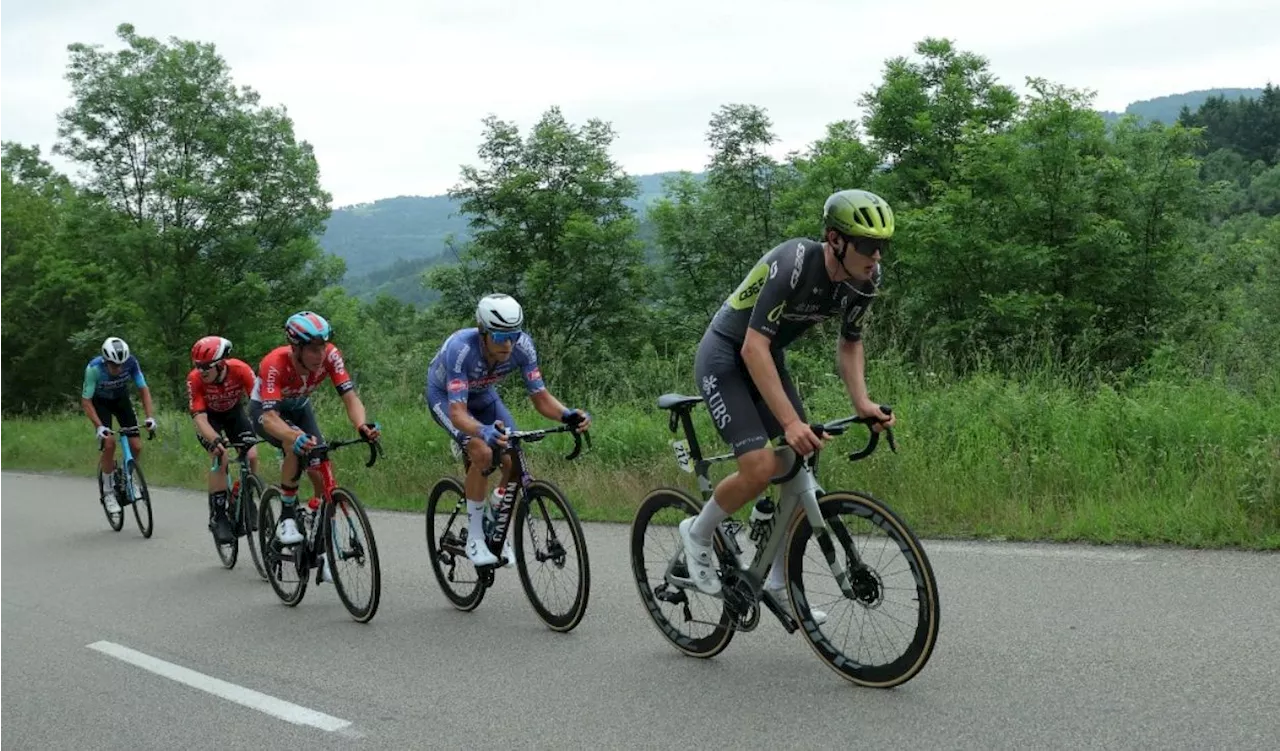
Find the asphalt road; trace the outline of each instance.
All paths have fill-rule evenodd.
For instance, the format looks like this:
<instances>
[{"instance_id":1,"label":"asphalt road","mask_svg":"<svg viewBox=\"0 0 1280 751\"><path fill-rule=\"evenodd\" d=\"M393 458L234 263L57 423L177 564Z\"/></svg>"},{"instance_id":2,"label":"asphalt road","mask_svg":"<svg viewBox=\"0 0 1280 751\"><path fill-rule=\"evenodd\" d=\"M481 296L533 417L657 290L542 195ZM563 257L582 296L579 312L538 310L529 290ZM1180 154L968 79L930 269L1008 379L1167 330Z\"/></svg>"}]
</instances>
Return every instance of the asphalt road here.
<instances>
[{"instance_id":1,"label":"asphalt road","mask_svg":"<svg viewBox=\"0 0 1280 751\"><path fill-rule=\"evenodd\" d=\"M788 635L770 618L709 662L681 656L662 639L641 608L630 576L625 525L586 525L593 583L587 617L573 633L557 634L543 626L527 603L515 572L500 572L497 584L474 613L458 613L443 598L428 567L421 515L387 513L371 515L382 557L383 595L378 616L365 626L351 621L330 584L311 588L298 608L286 608L256 573L244 547L236 570L223 570L204 525L205 499L200 493L155 489L156 536L144 541L129 512L122 532L109 531L90 480L5 472L1 479L3 742L4 749L182 749L272 747L401 749L442 747L569 748L852 748L1277 748L1280 736L1280 555L1180 550L925 542L939 580L942 606L941 633L932 660L915 680L888 692L852 686L823 666L798 634ZM327 730L280 719L307 710L337 729ZM237 694L255 709L222 697Z\"/></svg>"}]
</instances>

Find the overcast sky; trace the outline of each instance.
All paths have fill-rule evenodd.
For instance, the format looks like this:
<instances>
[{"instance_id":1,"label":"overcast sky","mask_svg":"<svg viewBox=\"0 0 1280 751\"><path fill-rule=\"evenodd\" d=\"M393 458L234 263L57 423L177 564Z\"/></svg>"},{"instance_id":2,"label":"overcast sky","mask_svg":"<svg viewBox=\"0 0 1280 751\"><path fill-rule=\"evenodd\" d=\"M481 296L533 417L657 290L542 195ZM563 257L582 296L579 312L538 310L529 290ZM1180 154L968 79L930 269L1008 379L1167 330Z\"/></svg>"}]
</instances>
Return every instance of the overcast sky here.
<instances>
[{"instance_id":1,"label":"overcast sky","mask_svg":"<svg viewBox=\"0 0 1280 751\"><path fill-rule=\"evenodd\" d=\"M926 36L945 36L988 58L999 80L1020 90L1027 75L1097 91L1096 107L1118 111L1133 100L1214 87L1258 87L1280 80L1280 8L1277 0L1076 0L1048 3L1032 17L1033 3L927 0L656 0L626 3L607 0L359 0L202 0L5 0L0 7L0 137L50 149L56 138L56 115L70 103L65 73L68 43L81 42L119 48L113 29L121 22L133 23L141 35L211 41L228 62L236 83L256 88L266 103L286 105L300 137L315 145L323 183L339 206L397 195L438 195L457 182L460 164L475 163L483 116L493 114L526 128L549 106L558 104L573 123L595 116L611 121L618 133L613 156L632 174L706 166L706 122L721 103L744 102L767 107L779 137L778 156L821 137L826 122L862 115L855 101L881 79L885 58L911 54L914 43Z\"/></svg>"}]
</instances>

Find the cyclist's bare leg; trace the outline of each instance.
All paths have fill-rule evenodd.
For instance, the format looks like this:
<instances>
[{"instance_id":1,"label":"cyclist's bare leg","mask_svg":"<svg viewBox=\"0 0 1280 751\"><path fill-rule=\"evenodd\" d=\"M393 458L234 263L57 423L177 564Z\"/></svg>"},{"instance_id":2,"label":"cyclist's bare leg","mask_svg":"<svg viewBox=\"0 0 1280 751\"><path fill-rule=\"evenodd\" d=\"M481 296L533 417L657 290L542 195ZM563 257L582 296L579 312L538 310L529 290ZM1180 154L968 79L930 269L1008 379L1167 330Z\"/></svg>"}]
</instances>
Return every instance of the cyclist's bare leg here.
<instances>
[{"instance_id":1,"label":"cyclist's bare leg","mask_svg":"<svg viewBox=\"0 0 1280 751\"><path fill-rule=\"evenodd\" d=\"M248 455L251 471L255 475L259 475L260 470L259 467L259 462L257 450L257 446L255 445L249 449Z\"/></svg>"},{"instance_id":2,"label":"cyclist's bare leg","mask_svg":"<svg viewBox=\"0 0 1280 751\"><path fill-rule=\"evenodd\" d=\"M225 451L218 459L218 464L217 468L209 473L208 489L210 493L214 493L227 490L226 475L228 459L228 455ZM209 455L211 461L216 457L216 453L210 450Z\"/></svg>"},{"instance_id":3,"label":"cyclist's bare leg","mask_svg":"<svg viewBox=\"0 0 1280 751\"><path fill-rule=\"evenodd\" d=\"M140 436L130 436L128 439L134 458L139 457L142 452L142 442Z\"/></svg>"},{"instance_id":4,"label":"cyclist's bare leg","mask_svg":"<svg viewBox=\"0 0 1280 751\"><path fill-rule=\"evenodd\" d=\"M717 485L712 496L697 518L691 530L694 537L703 542L709 542L716 526L762 493L776 473L777 460L773 448L767 445L761 448L745 453L738 458L738 470L724 478Z\"/></svg>"},{"instance_id":5,"label":"cyclist's bare leg","mask_svg":"<svg viewBox=\"0 0 1280 751\"><path fill-rule=\"evenodd\" d=\"M116 444L114 435L109 435L103 439L103 447L101 452L100 469L103 474L109 476L114 470L115 448Z\"/></svg>"}]
</instances>

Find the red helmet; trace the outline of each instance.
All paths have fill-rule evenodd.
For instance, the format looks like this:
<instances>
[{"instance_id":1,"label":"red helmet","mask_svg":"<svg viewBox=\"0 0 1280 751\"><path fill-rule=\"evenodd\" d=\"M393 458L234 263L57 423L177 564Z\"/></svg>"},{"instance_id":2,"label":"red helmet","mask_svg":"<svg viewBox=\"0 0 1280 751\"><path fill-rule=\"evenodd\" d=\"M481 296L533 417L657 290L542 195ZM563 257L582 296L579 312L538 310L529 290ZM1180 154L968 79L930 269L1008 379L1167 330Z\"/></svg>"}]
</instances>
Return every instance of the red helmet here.
<instances>
[{"instance_id":1,"label":"red helmet","mask_svg":"<svg viewBox=\"0 0 1280 751\"><path fill-rule=\"evenodd\" d=\"M204 365L222 360L230 354L232 349L232 343L227 339L217 336L206 336L197 341L193 347L191 353L192 360L197 366Z\"/></svg>"}]
</instances>

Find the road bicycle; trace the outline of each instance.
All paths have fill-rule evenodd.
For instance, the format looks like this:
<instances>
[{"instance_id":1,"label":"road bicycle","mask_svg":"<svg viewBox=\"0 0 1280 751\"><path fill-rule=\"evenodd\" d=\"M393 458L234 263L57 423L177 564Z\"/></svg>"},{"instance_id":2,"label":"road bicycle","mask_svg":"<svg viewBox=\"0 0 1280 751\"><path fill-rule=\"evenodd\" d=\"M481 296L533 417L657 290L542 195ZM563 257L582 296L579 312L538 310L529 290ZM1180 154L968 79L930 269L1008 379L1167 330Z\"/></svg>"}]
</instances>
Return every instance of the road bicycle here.
<instances>
[{"instance_id":1,"label":"road bicycle","mask_svg":"<svg viewBox=\"0 0 1280 751\"><path fill-rule=\"evenodd\" d=\"M244 434L228 445L237 451L235 459L227 462L226 473L228 493L227 506L227 515L234 527L235 536L230 543L218 543L215 538L215 547L225 568L233 569L237 563L240 537L244 537L256 569L260 577L267 579L267 573L258 544L259 538L256 533L258 517L256 500L262 497L265 483L251 471L248 451L263 440L251 434ZM209 472L217 471L219 463L216 457ZM233 466L237 468L236 476L233 481Z\"/></svg>"},{"instance_id":2,"label":"road bicycle","mask_svg":"<svg viewBox=\"0 0 1280 751\"><path fill-rule=\"evenodd\" d=\"M153 517L149 493L142 471L135 458L128 438L140 435L139 427L120 428L119 434L125 438L116 442L123 454L123 460L119 455L115 458L112 479L114 497L119 507L119 511L113 512L107 507L105 495L101 492L102 476L100 465L97 474L100 503L113 531L119 532L123 528L124 506L132 506L136 522L144 538L150 538L153 533ZM99 453L105 448L105 439L99 438ZM148 430L148 440L154 440L155 430Z\"/></svg>"},{"instance_id":3,"label":"road bicycle","mask_svg":"<svg viewBox=\"0 0 1280 751\"><path fill-rule=\"evenodd\" d=\"M849 681L865 687L888 688L905 683L921 671L933 651L939 627L939 597L933 570L921 544L906 523L881 500L861 491L826 491L817 480L818 452L799 460L783 439L777 439L774 450L785 473L770 480L781 492L776 508L767 495L757 500L749 523L730 518L716 528L713 543L723 589L715 596L702 593L691 580L676 525L685 517L698 514L702 505L683 489L666 487L653 489L640 504L631 529L631 563L640 599L659 632L675 647L689 656L709 658L725 650L736 632L750 632L759 625L761 605L771 612L789 634L799 630L822 662ZM690 414L702 398L668 393L658 399L659 408L670 411L670 432L682 425L686 439L671 441L679 467L697 477L703 504L712 496L709 467L734 458L732 454L703 458ZM872 429L875 419L854 416L811 426L818 437L843 435L854 423L867 426L871 436L865 448L848 456L854 462L873 453L882 434ZM785 547L785 598L762 587L779 547ZM662 551L647 551L645 546L665 536L674 543ZM882 431L896 453L892 430ZM821 624L812 611L822 609L827 615ZM809 539L815 539L817 551L807 550ZM851 634L841 636L838 631L847 625Z\"/></svg>"},{"instance_id":4,"label":"road bicycle","mask_svg":"<svg viewBox=\"0 0 1280 751\"><path fill-rule=\"evenodd\" d=\"M486 476L498 468L504 455L512 457L513 475L495 509L486 501L485 534L489 549L503 562L502 550L509 532L516 531L512 549L522 586L535 613L554 631L569 632L580 623L587 608L590 580L588 553L582 526L568 498L553 483L532 477L522 444L541 441L548 435L571 431L575 446L565 460L573 460L580 455L584 434L590 447L589 433L576 433L576 422L549 429L505 432L507 444L504 450L495 450ZM496 565L475 567L466 555L469 527L464 481L453 476L440 479L430 492L426 506L426 539L432 568L440 587L454 607L464 612L476 609L494 582ZM551 594L572 592L567 602L549 602L535 591L534 580L555 579L569 567L577 569L577 584L551 587ZM470 469L470 459L462 453L464 472ZM439 517L448 514L441 531L437 527ZM527 551L531 551L536 570L531 569ZM554 522L562 522L566 529L558 532Z\"/></svg>"},{"instance_id":5,"label":"road bicycle","mask_svg":"<svg viewBox=\"0 0 1280 751\"><path fill-rule=\"evenodd\" d=\"M305 538L299 544L283 545L277 538L275 507L282 506L282 494L278 485L272 485L263 493L258 512L259 545L272 589L286 605L297 606L306 593L310 569L315 569L317 585L330 573L341 602L357 622L367 623L375 616L380 600L380 568L376 544L371 525L364 507L352 491L337 484L329 453L342 447L362 443L369 443L369 459L364 466L372 467L382 453L381 443L360 437L318 444L300 457L300 465L321 478L320 497L307 502L295 502L295 519ZM367 570L371 581L363 597L353 575Z\"/></svg>"}]
</instances>

